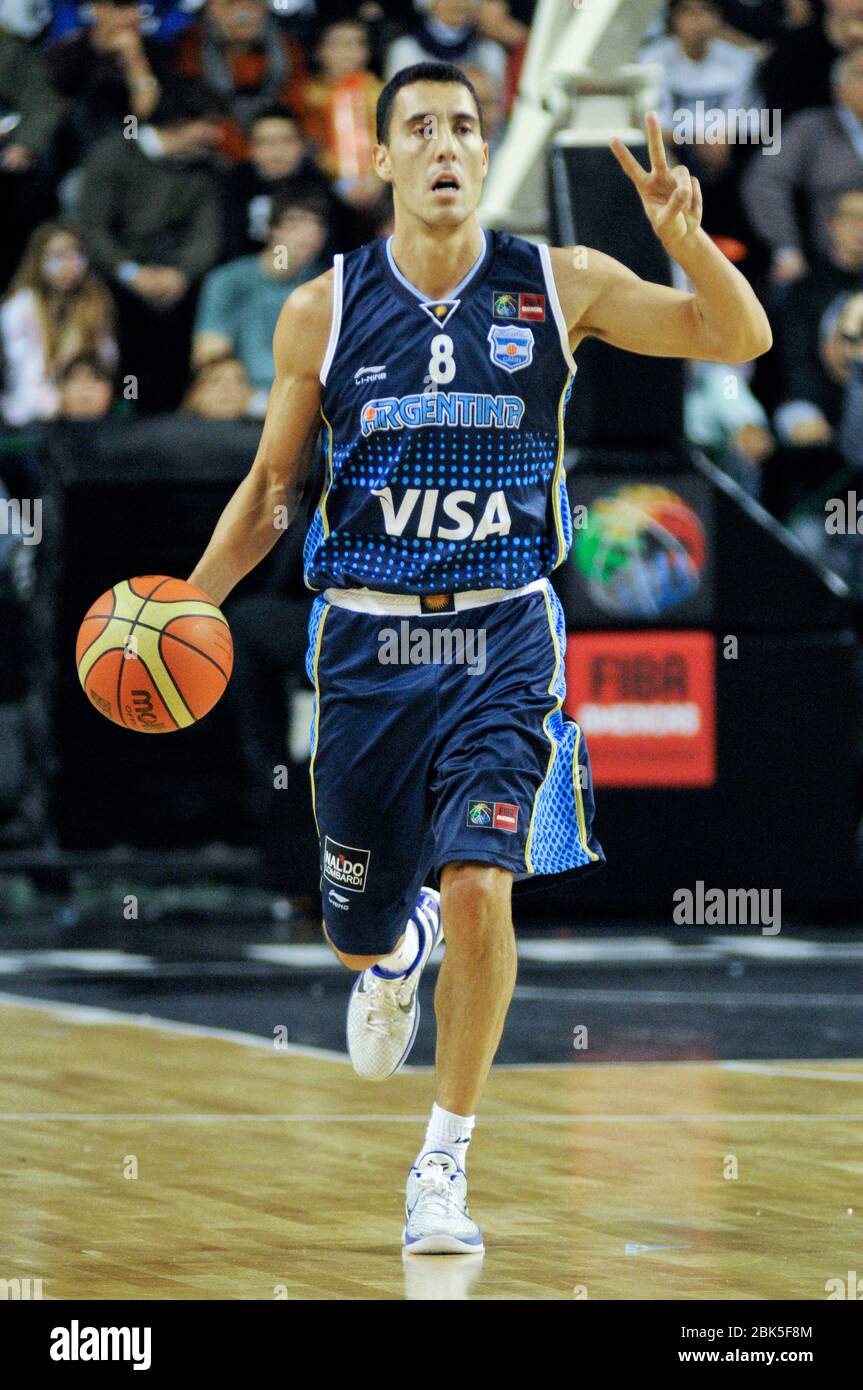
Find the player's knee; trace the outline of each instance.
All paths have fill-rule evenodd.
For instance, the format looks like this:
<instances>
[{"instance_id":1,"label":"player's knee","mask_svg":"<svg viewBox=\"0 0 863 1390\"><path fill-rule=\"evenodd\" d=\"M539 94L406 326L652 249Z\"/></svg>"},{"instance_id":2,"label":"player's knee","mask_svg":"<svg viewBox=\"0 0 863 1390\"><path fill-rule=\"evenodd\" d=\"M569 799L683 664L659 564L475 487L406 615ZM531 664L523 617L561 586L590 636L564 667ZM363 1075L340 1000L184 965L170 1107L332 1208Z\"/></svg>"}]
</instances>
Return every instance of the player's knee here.
<instances>
[{"instance_id":1,"label":"player's knee","mask_svg":"<svg viewBox=\"0 0 863 1390\"><path fill-rule=\"evenodd\" d=\"M441 905L444 935L449 946L459 941L484 949L494 940L512 936L511 900L512 872L493 865L465 861L444 866L441 877Z\"/></svg>"},{"instance_id":2,"label":"player's knee","mask_svg":"<svg viewBox=\"0 0 863 1390\"><path fill-rule=\"evenodd\" d=\"M322 931L325 940L342 964L351 970L360 971L370 967L383 958L385 953L379 953L375 955L358 955L341 951L332 941L327 933L326 924L322 919Z\"/></svg>"}]
</instances>

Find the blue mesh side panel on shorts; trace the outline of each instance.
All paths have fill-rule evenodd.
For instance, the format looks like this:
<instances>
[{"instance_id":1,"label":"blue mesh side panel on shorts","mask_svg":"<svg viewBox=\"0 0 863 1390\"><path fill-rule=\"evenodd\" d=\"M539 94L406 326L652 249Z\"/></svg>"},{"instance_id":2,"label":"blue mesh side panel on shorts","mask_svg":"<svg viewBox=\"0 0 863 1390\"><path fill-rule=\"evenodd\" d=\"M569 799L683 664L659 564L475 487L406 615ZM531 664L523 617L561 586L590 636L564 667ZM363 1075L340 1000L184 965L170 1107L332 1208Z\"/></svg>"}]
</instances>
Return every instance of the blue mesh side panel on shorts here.
<instances>
[{"instance_id":1,"label":"blue mesh side panel on shorts","mask_svg":"<svg viewBox=\"0 0 863 1390\"><path fill-rule=\"evenodd\" d=\"M315 684L314 658L320 625L329 602L321 595L314 600L310 613L308 628L309 639L305 663L306 675L314 688ZM309 739L309 756L312 756L317 715L317 692L314 696Z\"/></svg>"},{"instance_id":2,"label":"blue mesh side panel on shorts","mask_svg":"<svg viewBox=\"0 0 863 1390\"><path fill-rule=\"evenodd\" d=\"M579 830L574 781L579 772L575 761L580 727L558 709L547 720L546 727L556 749L550 770L537 795L530 847L530 859L534 874L557 873L592 862L591 857L582 843ZM556 593L548 586L559 663L552 693L562 700L566 692L564 659L565 651L565 622L562 608Z\"/></svg>"}]
</instances>

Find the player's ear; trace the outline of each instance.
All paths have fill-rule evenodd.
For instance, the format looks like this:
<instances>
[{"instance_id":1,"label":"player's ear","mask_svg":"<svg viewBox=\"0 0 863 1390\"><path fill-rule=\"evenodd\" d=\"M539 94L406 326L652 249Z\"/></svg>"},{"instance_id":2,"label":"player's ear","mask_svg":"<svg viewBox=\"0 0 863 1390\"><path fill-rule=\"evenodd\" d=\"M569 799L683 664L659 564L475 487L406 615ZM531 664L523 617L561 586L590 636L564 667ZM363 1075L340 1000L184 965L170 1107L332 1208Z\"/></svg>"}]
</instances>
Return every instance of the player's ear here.
<instances>
[{"instance_id":1,"label":"player's ear","mask_svg":"<svg viewBox=\"0 0 863 1390\"><path fill-rule=\"evenodd\" d=\"M490 156L489 145L487 141L484 141L483 146L483 177L488 173Z\"/></svg>"},{"instance_id":2,"label":"player's ear","mask_svg":"<svg viewBox=\"0 0 863 1390\"><path fill-rule=\"evenodd\" d=\"M386 182L392 182L392 172L390 163L389 154L387 146L380 144L373 144L371 152L372 163L376 173Z\"/></svg>"}]
</instances>

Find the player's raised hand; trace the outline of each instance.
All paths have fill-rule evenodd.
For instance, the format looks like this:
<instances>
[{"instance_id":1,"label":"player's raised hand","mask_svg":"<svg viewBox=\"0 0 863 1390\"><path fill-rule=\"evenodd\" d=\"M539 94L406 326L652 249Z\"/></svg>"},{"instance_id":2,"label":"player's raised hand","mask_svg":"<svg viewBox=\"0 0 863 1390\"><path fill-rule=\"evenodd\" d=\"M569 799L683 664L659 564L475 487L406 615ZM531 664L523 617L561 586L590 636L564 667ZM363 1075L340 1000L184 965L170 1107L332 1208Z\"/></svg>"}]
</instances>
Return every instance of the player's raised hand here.
<instances>
[{"instance_id":1,"label":"player's raised hand","mask_svg":"<svg viewBox=\"0 0 863 1390\"><path fill-rule=\"evenodd\" d=\"M692 177L685 166L670 167L667 162L659 119L654 112L648 112L646 116L650 170L646 171L620 139L612 139L610 146L621 167L636 187L651 226L668 251L672 252L700 228L702 212L702 196L698 179Z\"/></svg>"}]
</instances>

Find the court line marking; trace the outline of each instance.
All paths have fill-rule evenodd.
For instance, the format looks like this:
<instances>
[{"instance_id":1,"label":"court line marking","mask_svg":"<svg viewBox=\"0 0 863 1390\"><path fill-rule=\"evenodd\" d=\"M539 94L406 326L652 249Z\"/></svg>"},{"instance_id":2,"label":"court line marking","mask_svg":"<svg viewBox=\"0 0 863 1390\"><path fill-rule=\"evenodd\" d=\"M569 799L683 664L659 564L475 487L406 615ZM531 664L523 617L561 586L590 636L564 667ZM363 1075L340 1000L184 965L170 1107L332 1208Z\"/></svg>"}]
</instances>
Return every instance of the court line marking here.
<instances>
[{"instance_id":1,"label":"court line marking","mask_svg":"<svg viewBox=\"0 0 863 1390\"><path fill-rule=\"evenodd\" d=\"M0 1122L32 1122L55 1121L92 1124L101 1122L142 1123L269 1123L332 1124L373 1123L413 1124L428 1123L428 1113L413 1115L381 1113L335 1114L284 1114L241 1113L229 1114L186 1113L152 1113L0 1112ZM862 1123L863 1114L755 1113L727 1113L715 1111L707 1114L626 1115L616 1114L558 1114L482 1115L482 1124L624 1124L683 1123L714 1125L718 1122L743 1123Z\"/></svg>"},{"instance_id":2,"label":"court line marking","mask_svg":"<svg viewBox=\"0 0 863 1390\"><path fill-rule=\"evenodd\" d=\"M348 1054L309 1045L289 1044L276 1048L270 1039L242 1032L164 1019L148 1014L137 1014L93 1006L0 992L0 1006L27 1008L50 1015L61 1021L84 1024L91 1023L105 1025L116 1023L183 1035L209 1037L281 1054L305 1056L351 1065ZM495 1073L520 1070L573 1070L579 1067L590 1067L593 1072L601 1068L630 1068L711 1066L716 1068L750 1070L765 1068L768 1075L777 1064L704 1058L698 1059L595 1062L547 1062L503 1064L494 1068ZM806 1079L836 1079L863 1080L863 1074L817 1073L801 1070L799 1074ZM434 1065L407 1065L401 1068L401 1073L434 1074ZM857 1063L857 1058L834 1059L844 1065ZM796 1071L781 1072L776 1069L775 1074L798 1075Z\"/></svg>"},{"instance_id":3,"label":"court line marking","mask_svg":"<svg viewBox=\"0 0 863 1390\"><path fill-rule=\"evenodd\" d=\"M863 1008L863 994L822 994L721 993L714 991L692 992L626 989L613 990L568 988L559 986L546 987L525 985L515 985L514 998L562 1002L595 1003L622 1003L672 1005L709 1005L731 1007L743 1005L801 1007L816 1005L826 1007L845 1006L855 1008Z\"/></svg>"},{"instance_id":4,"label":"court line marking","mask_svg":"<svg viewBox=\"0 0 863 1390\"><path fill-rule=\"evenodd\" d=\"M863 1083L863 1071L856 1073L849 1073L809 1070L804 1067L796 1068L781 1064L738 1061L730 1060L719 1063L722 1069L765 1075L787 1077L811 1080L833 1080L845 1082Z\"/></svg>"},{"instance_id":5,"label":"court line marking","mask_svg":"<svg viewBox=\"0 0 863 1390\"><path fill-rule=\"evenodd\" d=\"M206 1025L179 1022L147 1014L136 1014L94 1006L8 994L0 992L0 1006L19 1006L50 1014L59 1020L77 1023L110 1024L114 1023L129 1024L148 1029L218 1039L265 1050L276 1054L309 1056L350 1065L350 1059L346 1054L308 1045L286 1043L277 1047L272 1039L238 1031L217 1028Z\"/></svg>"}]
</instances>

